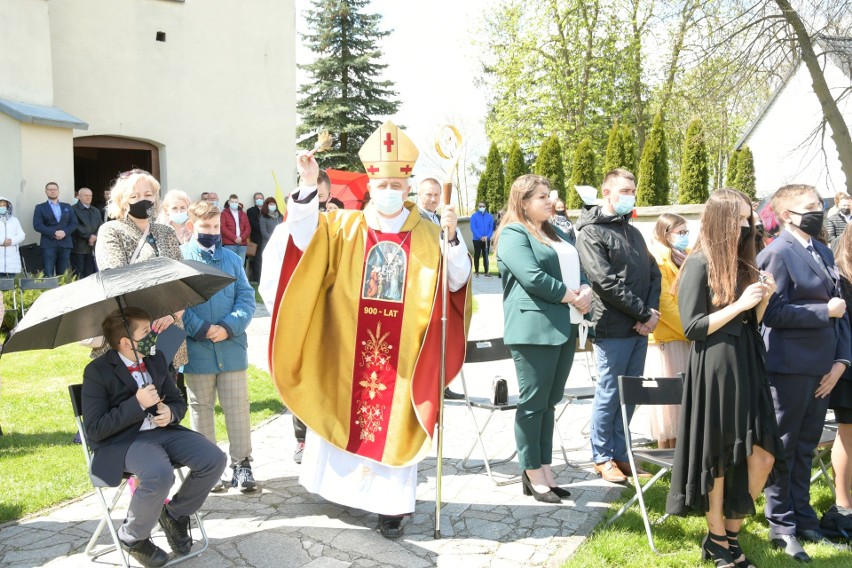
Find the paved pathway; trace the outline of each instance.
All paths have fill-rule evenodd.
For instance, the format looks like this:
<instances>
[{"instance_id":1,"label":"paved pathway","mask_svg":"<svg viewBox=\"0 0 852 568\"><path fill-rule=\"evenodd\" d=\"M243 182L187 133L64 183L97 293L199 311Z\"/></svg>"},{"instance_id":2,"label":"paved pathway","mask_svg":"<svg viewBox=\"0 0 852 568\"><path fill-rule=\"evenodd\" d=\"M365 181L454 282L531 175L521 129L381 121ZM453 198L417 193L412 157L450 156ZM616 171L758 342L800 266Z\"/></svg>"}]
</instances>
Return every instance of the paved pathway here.
<instances>
[{"instance_id":1,"label":"paved pathway","mask_svg":"<svg viewBox=\"0 0 852 568\"><path fill-rule=\"evenodd\" d=\"M376 531L376 515L338 506L306 492L298 483L298 466L292 460L294 443L290 415L280 415L269 420L253 431L254 471L262 490L244 495L233 489L227 494L212 494L203 507L204 523L212 542L209 551L183 565L202 567L295 567L318 568L389 566L411 568L437 566L475 568L480 567L561 566L596 525L609 502L618 495L620 488L599 480L586 469L566 468L557 449L553 464L561 483L569 485L573 496L558 506L537 503L530 497L523 497L519 483L496 487L483 472L460 470L459 463L475 439L472 420L464 404L449 403L446 411L441 539L434 540L436 465L435 452L420 465L417 507L412 517L404 522L405 536L397 541L386 540ZM93 494L34 517L0 526L0 565L9 568L41 566L87 566L91 563L82 551L101 514ZM483 339L502 335L502 312L499 279L482 277L473 281L479 311L473 317L470 339ZM558 426L567 446L582 446L581 450L569 453L569 458L588 466L589 451L581 433L588 419L590 403L578 403L568 409ZM469 365L467 375L472 395L487 396L494 374L508 377L511 392L518 392L511 362ZM511 412L495 416L487 442L494 455L508 456L514 449ZM260 311L250 327L250 361L266 369L266 343L269 321ZM589 379L582 357L578 355L568 386L589 385ZM509 480L518 470L517 460L496 468L497 474ZM98 559L100 565L118 560L114 553ZM154 540L167 549L163 534L157 531Z\"/></svg>"}]
</instances>

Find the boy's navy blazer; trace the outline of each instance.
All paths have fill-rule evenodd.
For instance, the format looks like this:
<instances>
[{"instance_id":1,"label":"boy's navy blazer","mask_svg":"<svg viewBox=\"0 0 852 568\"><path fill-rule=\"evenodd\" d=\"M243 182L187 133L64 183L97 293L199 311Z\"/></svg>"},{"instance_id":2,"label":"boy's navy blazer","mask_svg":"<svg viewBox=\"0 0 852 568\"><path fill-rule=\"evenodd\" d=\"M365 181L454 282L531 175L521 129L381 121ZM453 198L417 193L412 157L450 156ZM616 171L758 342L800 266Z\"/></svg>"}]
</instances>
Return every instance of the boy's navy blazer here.
<instances>
[{"instance_id":1,"label":"boy's navy blazer","mask_svg":"<svg viewBox=\"0 0 852 568\"><path fill-rule=\"evenodd\" d=\"M122 480L126 452L138 434L147 413L139 404L135 395L139 387L117 352L111 348L107 353L91 361L85 368L82 391L83 421L88 441L94 453L90 475L94 484L101 486L118 486ZM162 400L171 409L173 420L168 428L185 428L179 424L185 414L187 406L169 373L165 357L160 351L153 356L142 359Z\"/></svg>"},{"instance_id":2,"label":"boy's navy blazer","mask_svg":"<svg viewBox=\"0 0 852 568\"><path fill-rule=\"evenodd\" d=\"M852 337L848 313L841 318L829 318L827 304L832 297L840 296L840 287L804 246L788 230L783 230L778 237L757 256L758 267L772 274L777 284L776 293L770 298L763 319L763 335L767 350L767 370L772 373L820 376L828 373L836 360L852 360ZM829 248L815 239L811 239L813 246L826 265L836 275L834 257Z\"/></svg>"}]
</instances>

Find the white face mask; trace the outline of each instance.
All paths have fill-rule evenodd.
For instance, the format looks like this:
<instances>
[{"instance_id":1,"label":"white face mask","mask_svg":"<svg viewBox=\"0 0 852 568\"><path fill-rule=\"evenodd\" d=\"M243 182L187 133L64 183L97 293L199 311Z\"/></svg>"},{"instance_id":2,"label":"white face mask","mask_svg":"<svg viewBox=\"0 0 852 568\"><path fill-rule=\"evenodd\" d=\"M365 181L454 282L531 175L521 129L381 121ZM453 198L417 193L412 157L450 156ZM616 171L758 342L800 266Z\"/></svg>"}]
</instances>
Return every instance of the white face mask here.
<instances>
[{"instance_id":1,"label":"white face mask","mask_svg":"<svg viewBox=\"0 0 852 568\"><path fill-rule=\"evenodd\" d=\"M371 201L380 212L386 215L391 215L400 211L403 206L404 196L404 192L392 189L376 189L371 192Z\"/></svg>"},{"instance_id":2,"label":"white face mask","mask_svg":"<svg viewBox=\"0 0 852 568\"><path fill-rule=\"evenodd\" d=\"M268 207L268 211L271 212L276 212L277 210L277 206L272 204L271 203Z\"/></svg>"},{"instance_id":3,"label":"white face mask","mask_svg":"<svg viewBox=\"0 0 852 568\"><path fill-rule=\"evenodd\" d=\"M188 214L185 212L175 212L169 214L169 218L174 224L182 225L186 222L188 218Z\"/></svg>"}]
</instances>

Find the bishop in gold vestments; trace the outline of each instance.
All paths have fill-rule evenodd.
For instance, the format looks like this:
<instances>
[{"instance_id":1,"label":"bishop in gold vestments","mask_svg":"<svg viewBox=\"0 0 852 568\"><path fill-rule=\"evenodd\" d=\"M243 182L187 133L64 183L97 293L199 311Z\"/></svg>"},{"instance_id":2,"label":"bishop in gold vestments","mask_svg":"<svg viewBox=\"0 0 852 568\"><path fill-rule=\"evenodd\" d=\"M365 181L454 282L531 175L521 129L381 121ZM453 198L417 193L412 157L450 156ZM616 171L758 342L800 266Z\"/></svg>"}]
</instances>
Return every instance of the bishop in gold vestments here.
<instances>
[{"instance_id":1,"label":"bishop in gold vestments","mask_svg":"<svg viewBox=\"0 0 852 568\"><path fill-rule=\"evenodd\" d=\"M455 377L461 368L470 309L469 295L470 257L455 228L456 217L452 207L446 208L444 228L450 244L446 262L441 259L441 228L421 218L414 205L403 201L408 191L408 177L418 152L406 135L389 121L376 131L360 152L370 178L371 204L363 211L341 211L319 214L315 185L317 167L312 155L303 152L297 159L302 184L288 199L287 220L277 228L264 253L265 269L259 290L273 315L269 366L285 405L309 427L300 480L308 489L332 501L386 515L404 515L414 510L417 464L429 451L437 419L440 391L441 307L440 274L446 264L451 291L448 305L447 378Z\"/></svg>"}]
</instances>

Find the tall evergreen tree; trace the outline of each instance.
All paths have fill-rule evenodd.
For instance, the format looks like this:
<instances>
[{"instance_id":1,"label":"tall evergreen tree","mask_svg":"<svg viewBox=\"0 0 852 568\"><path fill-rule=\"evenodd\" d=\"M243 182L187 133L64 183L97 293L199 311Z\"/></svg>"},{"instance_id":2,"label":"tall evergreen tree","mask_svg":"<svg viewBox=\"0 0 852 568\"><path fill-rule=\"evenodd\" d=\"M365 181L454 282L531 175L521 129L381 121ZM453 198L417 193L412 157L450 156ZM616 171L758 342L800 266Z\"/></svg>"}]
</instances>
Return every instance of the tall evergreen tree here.
<instances>
[{"instance_id":1,"label":"tall evergreen tree","mask_svg":"<svg viewBox=\"0 0 852 568\"><path fill-rule=\"evenodd\" d=\"M740 156L740 150L734 150L730 155L727 167L725 182L725 186L729 188L738 189L738 183L737 178L739 174L739 168L738 163Z\"/></svg>"},{"instance_id":2,"label":"tall evergreen tree","mask_svg":"<svg viewBox=\"0 0 852 568\"><path fill-rule=\"evenodd\" d=\"M592 143L590 138L584 138L579 144L575 150L571 182L570 186L567 190L567 194L565 202L568 209L580 209L583 205L582 199L574 187L578 185L586 185L597 187L599 181L595 163L596 158Z\"/></svg>"},{"instance_id":3,"label":"tall evergreen tree","mask_svg":"<svg viewBox=\"0 0 852 568\"><path fill-rule=\"evenodd\" d=\"M639 167L637 198L636 202L637 206L665 205L669 202L668 155L665 133L665 123L661 113L657 113L654 119L651 130L646 141Z\"/></svg>"},{"instance_id":4,"label":"tall evergreen tree","mask_svg":"<svg viewBox=\"0 0 852 568\"><path fill-rule=\"evenodd\" d=\"M678 201L682 204L704 203L708 198L708 187L710 174L709 170L708 157L703 122L695 117L688 127L683 147L680 176Z\"/></svg>"},{"instance_id":5,"label":"tall evergreen tree","mask_svg":"<svg viewBox=\"0 0 852 568\"><path fill-rule=\"evenodd\" d=\"M487 156L485 169L483 175L485 181L482 190L483 195L476 198L479 200L484 200L488 205L490 211L496 211L503 207L505 200L505 179L502 160L499 150L496 143L492 143Z\"/></svg>"},{"instance_id":6,"label":"tall evergreen tree","mask_svg":"<svg viewBox=\"0 0 852 568\"><path fill-rule=\"evenodd\" d=\"M313 0L313 7L305 12L310 31L302 37L316 57L315 62L299 66L308 72L311 79L301 90L297 108L302 120L298 134L328 130L334 138L333 148L322 156L322 166L355 171L364 171L357 154L366 139L379 125L378 117L394 114L399 108L392 82L377 80L387 65L381 63L378 41L390 32L379 30L381 14L367 14L362 11L370 0ZM304 146L311 147L314 141L309 139Z\"/></svg>"},{"instance_id":7,"label":"tall evergreen tree","mask_svg":"<svg viewBox=\"0 0 852 568\"><path fill-rule=\"evenodd\" d=\"M754 160L753 154L748 146L743 146L739 152L739 157L737 161L736 189L740 190L752 200L756 198L756 182Z\"/></svg>"},{"instance_id":8,"label":"tall evergreen tree","mask_svg":"<svg viewBox=\"0 0 852 568\"><path fill-rule=\"evenodd\" d=\"M550 182L553 189L557 191L559 198L564 201L566 198L565 175L562 152L562 147L557 137L554 133L542 143L534 166L534 170L536 174L546 177Z\"/></svg>"},{"instance_id":9,"label":"tall evergreen tree","mask_svg":"<svg viewBox=\"0 0 852 568\"><path fill-rule=\"evenodd\" d=\"M609 132L603 167L604 173L616 168L623 167L621 163L622 159L621 152L622 145L621 136L622 131L617 118L613 123Z\"/></svg>"},{"instance_id":10,"label":"tall evergreen tree","mask_svg":"<svg viewBox=\"0 0 852 568\"><path fill-rule=\"evenodd\" d=\"M527 165L524 159L523 151L517 141L513 141L509 151L506 163L504 199L504 203L509 199L510 189L515 180L522 175L529 173ZM497 210L492 208L493 212Z\"/></svg>"},{"instance_id":11,"label":"tall evergreen tree","mask_svg":"<svg viewBox=\"0 0 852 568\"><path fill-rule=\"evenodd\" d=\"M632 173L636 174L638 170L638 144L634 129L624 123L621 127L620 144L621 148L619 153L622 157L622 163L620 167L626 169Z\"/></svg>"}]
</instances>

